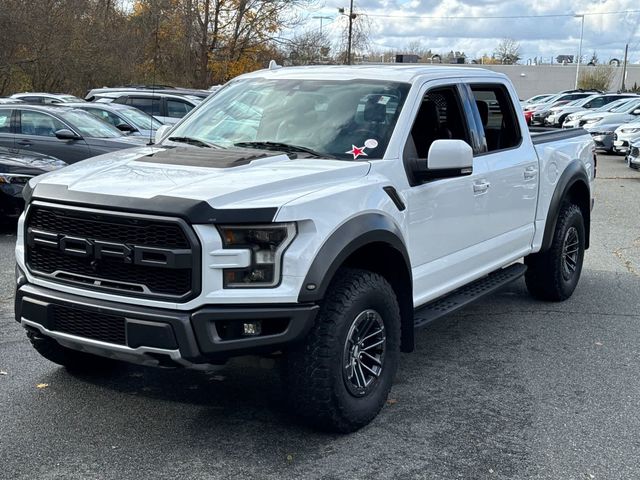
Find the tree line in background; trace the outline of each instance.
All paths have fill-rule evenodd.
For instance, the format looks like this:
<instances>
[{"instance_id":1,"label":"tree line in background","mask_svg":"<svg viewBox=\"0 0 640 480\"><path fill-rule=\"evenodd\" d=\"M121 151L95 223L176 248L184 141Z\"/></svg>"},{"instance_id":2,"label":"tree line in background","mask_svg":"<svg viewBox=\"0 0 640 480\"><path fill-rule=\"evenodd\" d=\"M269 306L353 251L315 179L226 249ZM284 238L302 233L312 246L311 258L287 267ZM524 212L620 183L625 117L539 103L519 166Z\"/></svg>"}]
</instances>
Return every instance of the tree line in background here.
<instances>
[{"instance_id":1,"label":"tree line in background","mask_svg":"<svg viewBox=\"0 0 640 480\"><path fill-rule=\"evenodd\" d=\"M339 33L337 42L331 42L325 29L310 28L303 30L296 28L309 19L297 14L318 5L315 0L0 0L0 96L20 91L68 92L83 96L89 88L131 84L164 84L203 88L222 83L240 74L265 67L272 58L285 65L304 65L322 63L346 63L348 14L339 15L332 28ZM520 45L511 38L500 41L491 55L485 54L478 58L469 58L461 51L435 52L418 41L411 42L404 49L377 51L370 46L370 19L355 8L352 37L352 58L357 61L384 62L394 61L397 54L414 55L419 63L517 64L522 59ZM613 77L613 70L610 66L599 65L581 72L579 87L607 90ZM595 51L589 64L599 64ZM299 32L292 36L286 33Z\"/></svg>"},{"instance_id":2,"label":"tree line in background","mask_svg":"<svg viewBox=\"0 0 640 480\"><path fill-rule=\"evenodd\" d=\"M283 58L287 50L280 35L283 30L294 27L301 19L295 15L298 8L308 8L315 0L135 0L0 0L0 30L2 37L0 48L0 95L23 90L84 94L86 90L97 86L140 83L162 83L204 88L223 82L241 73L264 67L271 58Z\"/></svg>"}]
</instances>

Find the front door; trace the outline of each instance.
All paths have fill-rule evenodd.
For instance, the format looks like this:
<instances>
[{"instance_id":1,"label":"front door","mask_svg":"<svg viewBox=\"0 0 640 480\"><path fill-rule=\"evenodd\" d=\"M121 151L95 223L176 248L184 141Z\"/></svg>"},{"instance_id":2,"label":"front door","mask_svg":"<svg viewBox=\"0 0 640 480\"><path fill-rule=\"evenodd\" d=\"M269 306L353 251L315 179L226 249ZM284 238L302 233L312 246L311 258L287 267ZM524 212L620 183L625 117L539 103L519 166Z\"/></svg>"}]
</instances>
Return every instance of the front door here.
<instances>
[{"instance_id":1,"label":"front door","mask_svg":"<svg viewBox=\"0 0 640 480\"><path fill-rule=\"evenodd\" d=\"M481 156L475 156L472 175L416 182L405 191L409 209L408 240L412 264L415 296L414 303L418 306L466 282L465 278L486 263L486 259L478 252L480 244L492 236L488 206L491 193L488 187L486 162ZM413 156L425 162L432 142L441 139L461 139L472 145L470 129L467 123L458 84L444 84L425 89L404 153L406 162Z\"/></svg>"},{"instance_id":2,"label":"front door","mask_svg":"<svg viewBox=\"0 0 640 480\"><path fill-rule=\"evenodd\" d=\"M86 158L90 155L90 151L85 141L81 139L77 140L70 140L58 139L55 135L56 131L70 128L61 121L50 114L38 111L25 109L19 111L19 120L15 143L17 149L24 153L36 152L54 157L70 164Z\"/></svg>"}]
</instances>

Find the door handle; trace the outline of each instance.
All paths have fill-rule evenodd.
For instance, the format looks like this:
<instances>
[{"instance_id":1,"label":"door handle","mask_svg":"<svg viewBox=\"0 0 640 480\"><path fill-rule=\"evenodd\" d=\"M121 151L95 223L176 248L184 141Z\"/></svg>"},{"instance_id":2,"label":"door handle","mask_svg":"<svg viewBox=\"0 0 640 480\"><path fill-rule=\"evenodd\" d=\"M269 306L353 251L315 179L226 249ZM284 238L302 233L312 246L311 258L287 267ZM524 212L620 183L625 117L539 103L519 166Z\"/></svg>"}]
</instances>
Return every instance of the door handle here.
<instances>
[{"instance_id":1,"label":"door handle","mask_svg":"<svg viewBox=\"0 0 640 480\"><path fill-rule=\"evenodd\" d=\"M535 178L537 174L537 169L534 167L527 167L524 171L524 178L525 180L529 180Z\"/></svg>"},{"instance_id":2,"label":"door handle","mask_svg":"<svg viewBox=\"0 0 640 480\"><path fill-rule=\"evenodd\" d=\"M490 185L490 183L485 180L481 181L474 182L473 187L474 194L480 194L484 193L489 189Z\"/></svg>"},{"instance_id":3,"label":"door handle","mask_svg":"<svg viewBox=\"0 0 640 480\"><path fill-rule=\"evenodd\" d=\"M27 140L21 140L17 142L19 145L26 146L30 146L33 144Z\"/></svg>"}]
</instances>

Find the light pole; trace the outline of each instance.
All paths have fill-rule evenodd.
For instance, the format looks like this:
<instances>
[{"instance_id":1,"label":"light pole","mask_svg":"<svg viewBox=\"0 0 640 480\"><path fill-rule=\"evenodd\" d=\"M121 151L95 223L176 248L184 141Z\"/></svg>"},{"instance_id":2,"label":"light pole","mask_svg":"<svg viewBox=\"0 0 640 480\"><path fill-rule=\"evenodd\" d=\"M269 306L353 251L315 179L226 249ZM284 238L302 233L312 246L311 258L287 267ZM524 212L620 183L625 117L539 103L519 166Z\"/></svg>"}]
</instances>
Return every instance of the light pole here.
<instances>
[{"instance_id":1,"label":"light pole","mask_svg":"<svg viewBox=\"0 0 640 480\"><path fill-rule=\"evenodd\" d=\"M322 37L323 19L330 19L333 17L327 16L314 16L311 18L315 19L319 19L320 21L320 30L319 28L320 36Z\"/></svg>"},{"instance_id":2,"label":"light pole","mask_svg":"<svg viewBox=\"0 0 640 480\"><path fill-rule=\"evenodd\" d=\"M581 30L577 62L576 70L575 85L574 89L578 89L579 74L581 59L582 45L583 41L584 23L585 17L584 13L579 15L574 15L574 18L581 18Z\"/></svg>"}]
</instances>

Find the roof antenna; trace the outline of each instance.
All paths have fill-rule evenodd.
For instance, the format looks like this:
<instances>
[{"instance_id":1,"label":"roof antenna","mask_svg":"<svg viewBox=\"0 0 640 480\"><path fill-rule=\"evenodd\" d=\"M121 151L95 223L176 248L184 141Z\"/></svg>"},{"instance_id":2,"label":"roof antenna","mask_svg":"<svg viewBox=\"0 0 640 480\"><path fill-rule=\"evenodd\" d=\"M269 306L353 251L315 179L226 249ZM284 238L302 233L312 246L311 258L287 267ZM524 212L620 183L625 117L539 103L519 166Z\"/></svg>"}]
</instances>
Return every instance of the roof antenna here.
<instances>
[{"instance_id":1,"label":"roof antenna","mask_svg":"<svg viewBox=\"0 0 640 480\"><path fill-rule=\"evenodd\" d=\"M269 70L273 70L277 69L282 68L282 66L277 64L276 60L272 59L273 60L270 60L268 67Z\"/></svg>"},{"instance_id":2,"label":"roof antenna","mask_svg":"<svg viewBox=\"0 0 640 480\"><path fill-rule=\"evenodd\" d=\"M153 131L153 118L154 107L156 80L156 73L158 57L158 52L159 48L158 43L159 17L158 12L156 12L155 44L154 47L154 60L152 76L152 88L151 107L149 136L149 143L146 145L153 145L155 142Z\"/></svg>"}]
</instances>

